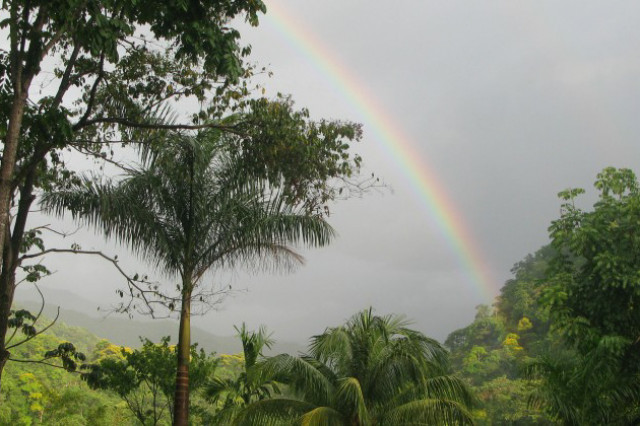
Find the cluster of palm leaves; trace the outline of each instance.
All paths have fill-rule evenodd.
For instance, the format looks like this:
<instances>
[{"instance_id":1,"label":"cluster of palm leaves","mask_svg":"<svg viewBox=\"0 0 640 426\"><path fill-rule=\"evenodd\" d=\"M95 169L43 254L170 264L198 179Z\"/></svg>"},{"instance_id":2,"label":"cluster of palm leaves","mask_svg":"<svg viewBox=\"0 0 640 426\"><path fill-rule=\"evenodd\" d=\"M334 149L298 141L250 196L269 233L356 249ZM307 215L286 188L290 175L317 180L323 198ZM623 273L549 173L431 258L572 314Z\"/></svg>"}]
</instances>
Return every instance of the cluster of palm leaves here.
<instances>
[{"instance_id":1,"label":"cluster of palm leaves","mask_svg":"<svg viewBox=\"0 0 640 426\"><path fill-rule=\"evenodd\" d=\"M302 214L295 206L285 203L277 192L271 192L265 181L244 178L241 165L219 131L209 130L192 137L176 134L164 139L162 145L145 145L141 147L140 164L138 168L129 169L120 181L106 180L96 176L86 176L67 190L44 194L41 204L48 210L61 215L68 209L75 219L101 230L107 238L112 237L127 246L143 259L150 261L171 276L189 276L191 283L181 283L188 285L195 284L213 265L219 267L252 264L269 256L268 265L273 265L274 256L286 265L301 260L287 245L299 242L322 245L327 243L334 233L327 223L316 216Z\"/></svg>"},{"instance_id":2,"label":"cluster of palm leaves","mask_svg":"<svg viewBox=\"0 0 640 426\"><path fill-rule=\"evenodd\" d=\"M376 316L371 309L358 313L342 326L328 329L322 334L312 338L308 354L300 356L282 354L255 362L255 351L242 380L246 393L237 392L240 386L227 387L228 398L241 398L236 405L232 419L225 417L226 424L249 425L435 425L451 425L474 424L469 410L473 399L462 381L448 373L448 352L436 341L407 327L408 323L400 316ZM211 394L217 397L224 393L223 386L214 385ZM264 341L264 335L261 331L258 341Z\"/></svg>"},{"instance_id":3,"label":"cluster of palm leaves","mask_svg":"<svg viewBox=\"0 0 640 426\"><path fill-rule=\"evenodd\" d=\"M321 216L313 215L302 205L292 205L273 182L246 177L241 163L220 132L209 130L192 137L180 135L164 140L160 148L149 145L142 147L140 167L128 170L121 180L104 182L94 176L69 184L68 188L42 197L44 207L61 215L67 209L78 220L99 229L107 236L127 245L138 255L163 270L167 276L178 278L179 295L173 299L180 310L181 320L178 349L178 375L176 383L175 424L186 424L188 415L189 322L192 301L204 275L213 268L252 264L290 266L303 260L290 245L324 246L333 238L333 230ZM300 356L281 355L266 359L261 357L262 350L272 344L265 332L250 333L243 327L239 331L244 347L244 373L234 380L212 382L208 391L209 399L222 406L220 424L265 425L296 424L323 425L471 424L471 416L467 410L472 400L463 382L448 374L447 352L439 343L408 327L406 321L396 316L380 317L367 310L353 317L345 324L313 338L308 355Z\"/></svg>"},{"instance_id":4,"label":"cluster of palm leaves","mask_svg":"<svg viewBox=\"0 0 640 426\"><path fill-rule=\"evenodd\" d=\"M324 246L331 240L335 232L321 216L311 214L302 206L289 203L274 183L245 176L240 159L222 133L215 130L205 130L194 136L175 134L163 139L160 145L147 144L141 148L141 164L116 181L102 179L98 176L88 176L69 184L67 188L43 195L42 204L45 209L61 215L68 210L76 220L102 231L104 235L126 245L136 254L172 278L177 278L178 294L173 296L154 286L142 287L134 278L130 280L131 295L141 297L152 314L157 302L181 313L178 349L178 375L176 389L176 424L186 424L188 413L188 377L191 303L209 295L206 291L198 293L202 278L213 269L238 266L277 267L290 267L302 262L293 245Z\"/></svg>"},{"instance_id":5,"label":"cluster of palm leaves","mask_svg":"<svg viewBox=\"0 0 640 426\"><path fill-rule=\"evenodd\" d=\"M242 342L243 352L241 371L234 377L224 377L216 376L209 383L206 390L206 398L216 406L217 412L215 418L210 422L220 425L227 425L240 415L243 409L254 402L269 398L281 392L281 385L271 377L264 374L261 368L264 360L263 355L264 348L270 348L274 342L267 333L265 328L261 327L257 332L248 331L244 323L236 330Z\"/></svg>"}]
</instances>

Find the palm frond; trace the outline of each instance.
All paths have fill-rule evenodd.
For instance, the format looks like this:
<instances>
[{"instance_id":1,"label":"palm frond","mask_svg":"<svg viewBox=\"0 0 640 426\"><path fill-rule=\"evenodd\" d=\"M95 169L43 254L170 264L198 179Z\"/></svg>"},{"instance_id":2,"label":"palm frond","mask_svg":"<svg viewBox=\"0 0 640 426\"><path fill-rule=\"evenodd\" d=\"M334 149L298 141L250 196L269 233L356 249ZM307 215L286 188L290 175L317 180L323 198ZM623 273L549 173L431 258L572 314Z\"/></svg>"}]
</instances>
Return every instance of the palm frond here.
<instances>
[{"instance_id":1,"label":"palm frond","mask_svg":"<svg viewBox=\"0 0 640 426\"><path fill-rule=\"evenodd\" d=\"M232 392L235 390L235 384L233 380L229 379L225 379L218 377L213 377L208 383L205 389L205 397L214 403L218 401L223 397L225 393Z\"/></svg>"},{"instance_id":2,"label":"palm frond","mask_svg":"<svg viewBox=\"0 0 640 426\"><path fill-rule=\"evenodd\" d=\"M79 182L70 184L68 189L42 194L41 205L45 211L63 216L65 211L69 211L74 219L83 224L102 232L108 238L129 246L134 253L165 269L168 274L176 273L178 259L172 248L179 244L175 237L176 232L167 223L162 211L151 209L148 200L148 192L144 181L151 178L142 172L116 184L111 181L100 182L94 177L85 177Z\"/></svg>"},{"instance_id":3,"label":"palm frond","mask_svg":"<svg viewBox=\"0 0 640 426\"><path fill-rule=\"evenodd\" d=\"M427 397L432 399L441 398L452 401L458 402L467 406L471 406L476 403L476 399L466 383L459 377L452 375L440 375L442 376L428 377L423 383L425 393Z\"/></svg>"},{"instance_id":4,"label":"palm frond","mask_svg":"<svg viewBox=\"0 0 640 426\"><path fill-rule=\"evenodd\" d=\"M309 348L309 354L301 358L306 368L303 374L293 371L289 365L282 364L283 369L290 375L283 381L299 392L295 394L318 407L330 408L340 413L345 423L334 424L386 424L390 425L415 424L472 424L468 408L475 400L462 380L448 374L447 351L436 341L408 328L405 318L392 315L381 317L374 315L371 308L353 316L345 325L326 329L324 333L312 338ZM321 377L327 378L327 401L308 399L314 393L304 393L308 382L299 377ZM287 356L286 360L291 363L292 357Z\"/></svg>"},{"instance_id":5,"label":"palm frond","mask_svg":"<svg viewBox=\"0 0 640 426\"><path fill-rule=\"evenodd\" d=\"M276 380L287 384L304 400L316 406L331 404L334 385L329 377L325 375L311 363L304 359L286 354L282 354L269 358L260 364L260 370L267 376L272 377Z\"/></svg>"},{"instance_id":6,"label":"palm frond","mask_svg":"<svg viewBox=\"0 0 640 426\"><path fill-rule=\"evenodd\" d=\"M67 190L44 194L41 205L46 210L61 216L66 209L80 222L104 233L106 237L128 246L136 255L161 267L169 274L178 273L187 266L199 279L210 267L234 267L241 265L261 269L291 269L304 260L292 246L300 245L320 247L329 243L336 233L322 217L308 214L301 206L292 205L267 182L255 182L244 180L233 155L220 139L225 137L218 131L210 131L191 136L173 133L166 136L162 144L150 144L140 149L142 164L119 181L102 181L94 176L84 177L80 182L70 184Z\"/></svg>"},{"instance_id":7,"label":"palm frond","mask_svg":"<svg viewBox=\"0 0 640 426\"><path fill-rule=\"evenodd\" d=\"M359 425L365 426L370 424L370 420L364 396L358 379L351 377L339 379L336 394L337 403L342 407L341 412L350 414L350 417L357 419Z\"/></svg>"},{"instance_id":8,"label":"palm frond","mask_svg":"<svg viewBox=\"0 0 640 426\"><path fill-rule=\"evenodd\" d=\"M266 426L275 426L290 425L306 413L313 410L315 406L306 402L292 399L280 398L274 398L255 402L246 406L232 424L240 426L253 426L257 425Z\"/></svg>"},{"instance_id":9,"label":"palm frond","mask_svg":"<svg viewBox=\"0 0 640 426\"><path fill-rule=\"evenodd\" d=\"M338 374L343 376L347 376L351 375L351 362L354 357L354 350L348 330L345 327L329 328L322 334L313 337L309 346L309 354L332 369Z\"/></svg>"},{"instance_id":10,"label":"palm frond","mask_svg":"<svg viewBox=\"0 0 640 426\"><path fill-rule=\"evenodd\" d=\"M461 404L457 402L444 399L421 399L404 404L390 411L384 415L380 423L382 425L398 426L405 425L417 425L421 424L428 425L474 425L472 414Z\"/></svg>"},{"instance_id":11,"label":"palm frond","mask_svg":"<svg viewBox=\"0 0 640 426\"><path fill-rule=\"evenodd\" d=\"M262 354L263 348L270 348L275 342L267 332L266 328L262 325L257 332L251 332L247 330L245 323L242 323L241 327L233 326L241 340L244 355L245 365L245 370L247 370L255 365L258 359Z\"/></svg>"},{"instance_id":12,"label":"palm frond","mask_svg":"<svg viewBox=\"0 0 640 426\"><path fill-rule=\"evenodd\" d=\"M301 416L294 424L301 426L335 426L346 425L347 423L341 413L329 407L317 407Z\"/></svg>"}]
</instances>

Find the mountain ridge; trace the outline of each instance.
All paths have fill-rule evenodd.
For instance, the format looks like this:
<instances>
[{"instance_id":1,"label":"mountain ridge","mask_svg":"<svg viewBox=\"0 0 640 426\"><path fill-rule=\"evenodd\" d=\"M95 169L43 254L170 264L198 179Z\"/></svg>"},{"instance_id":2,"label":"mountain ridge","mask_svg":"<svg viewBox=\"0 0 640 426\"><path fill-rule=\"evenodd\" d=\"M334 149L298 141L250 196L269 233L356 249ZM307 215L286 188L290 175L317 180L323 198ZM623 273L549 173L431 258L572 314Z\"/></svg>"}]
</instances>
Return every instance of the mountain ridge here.
<instances>
[{"instance_id":1,"label":"mountain ridge","mask_svg":"<svg viewBox=\"0 0 640 426\"><path fill-rule=\"evenodd\" d=\"M112 315L95 315L100 311L88 309L89 306L95 306L95 303L82 298L69 291L46 289L43 314L51 318L55 318L59 305L60 313L58 320L68 325L82 327L97 336L120 346L137 347L141 346L141 338L145 338L158 343L162 337L169 336L172 343L177 342L178 320L166 319L146 320L125 318ZM242 347L238 336L219 336L209 332L198 326L193 326L191 333L192 343L196 343L207 352L215 352L219 354L232 354L242 352ZM34 291L22 290L16 293L16 305L34 312L40 311L41 301L39 295ZM295 354L304 350L303 346L296 343L283 341L276 341L271 350L266 351L265 355L284 353Z\"/></svg>"}]
</instances>

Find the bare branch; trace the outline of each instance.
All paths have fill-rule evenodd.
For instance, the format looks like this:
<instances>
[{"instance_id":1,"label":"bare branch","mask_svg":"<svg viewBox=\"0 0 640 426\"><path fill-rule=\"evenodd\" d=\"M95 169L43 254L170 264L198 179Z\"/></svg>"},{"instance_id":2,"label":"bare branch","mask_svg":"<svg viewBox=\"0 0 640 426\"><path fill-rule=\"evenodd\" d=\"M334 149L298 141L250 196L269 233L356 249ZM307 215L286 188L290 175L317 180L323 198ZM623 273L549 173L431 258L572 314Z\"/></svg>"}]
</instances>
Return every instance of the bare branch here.
<instances>
[{"instance_id":1,"label":"bare branch","mask_svg":"<svg viewBox=\"0 0 640 426\"><path fill-rule=\"evenodd\" d=\"M18 359L9 357L8 360L10 361L24 363L32 363L41 364L66 370L66 371L70 373L81 374L81 372L77 371L72 371L68 370L63 366L46 362L47 360L56 358L57 357L44 358L40 360L34 360Z\"/></svg>"},{"instance_id":2,"label":"bare branch","mask_svg":"<svg viewBox=\"0 0 640 426\"><path fill-rule=\"evenodd\" d=\"M93 110L93 106L95 101L95 96L97 92L97 89L104 76L104 65L105 55L103 51L100 56L99 66L98 70L98 74L94 82L90 92L86 110L83 116L82 116L77 124L72 127L75 131L77 126L77 128L82 128L83 123L86 123Z\"/></svg>"},{"instance_id":3,"label":"bare branch","mask_svg":"<svg viewBox=\"0 0 640 426\"><path fill-rule=\"evenodd\" d=\"M10 337L7 339L6 340L5 344L9 344L17 333L19 329L19 327L15 327Z\"/></svg>"},{"instance_id":4,"label":"bare branch","mask_svg":"<svg viewBox=\"0 0 640 426\"><path fill-rule=\"evenodd\" d=\"M35 282L34 285L41 299L41 305L40 309L33 322L33 324L37 323L37 322L41 315L44 309L45 303L45 299L43 294L39 287Z\"/></svg>"},{"instance_id":5,"label":"bare branch","mask_svg":"<svg viewBox=\"0 0 640 426\"><path fill-rule=\"evenodd\" d=\"M145 129L168 130L188 130L211 129L218 129L223 131L241 136L246 136L246 134L238 130L238 126L232 126L216 124L212 123L195 125L181 124L177 124L173 125L156 123L141 123L128 120L128 119L116 117L104 117L78 122L73 128L76 130L94 124L116 124L127 127Z\"/></svg>"},{"instance_id":6,"label":"bare branch","mask_svg":"<svg viewBox=\"0 0 640 426\"><path fill-rule=\"evenodd\" d=\"M117 161L111 159L106 156L101 152L92 150L85 147L75 146L74 149L78 152L85 155L90 156L103 161L106 163L110 164L125 172L130 173L134 172L134 169L127 167L121 163Z\"/></svg>"},{"instance_id":7,"label":"bare branch","mask_svg":"<svg viewBox=\"0 0 640 426\"><path fill-rule=\"evenodd\" d=\"M80 51L80 44L76 43L70 56L59 86L57 93L52 104L52 108L56 108L61 104L62 100L70 85L70 76Z\"/></svg>"},{"instance_id":8,"label":"bare branch","mask_svg":"<svg viewBox=\"0 0 640 426\"><path fill-rule=\"evenodd\" d=\"M64 238L75 234L82 228L80 227L76 228L74 231L70 232L64 232L56 230L50 227L52 225L49 224L40 226L31 229L34 230L45 230L63 237Z\"/></svg>"},{"instance_id":9,"label":"bare branch","mask_svg":"<svg viewBox=\"0 0 640 426\"><path fill-rule=\"evenodd\" d=\"M157 283L150 282L145 279L138 279L136 274L133 278L129 275L121 268L117 259L106 255L100 251L91 251L72 249L66 249L52 248L36 253L23 255L20 259L21 262L25 260L42 256L51 253L81 254L86 255L92 255L97 256L111 263L126 281L128 285L130 294L132 298L141 298L149 308L148 314L155 318L155 312L152 306L155 304L161 304L164 302L158 301L150 300L148 296L152 296L170 302L180 299L169 297L157 290ZM143 285L149 286L149 289L142 288Z\"/></svg>"}]
</instances>

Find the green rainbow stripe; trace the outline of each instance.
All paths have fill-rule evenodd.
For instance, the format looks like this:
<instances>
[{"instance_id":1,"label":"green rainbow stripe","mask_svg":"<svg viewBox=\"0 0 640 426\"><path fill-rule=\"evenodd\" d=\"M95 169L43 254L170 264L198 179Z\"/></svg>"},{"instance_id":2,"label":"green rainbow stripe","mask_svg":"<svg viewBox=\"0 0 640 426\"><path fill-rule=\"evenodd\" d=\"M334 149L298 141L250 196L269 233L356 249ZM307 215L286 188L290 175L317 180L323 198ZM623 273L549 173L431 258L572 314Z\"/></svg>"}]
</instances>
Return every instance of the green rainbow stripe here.
<instances>
[{"instance_id":1,"label":"green rainbow stripe","mask_svg":"<svg viewBox=\"0 0 640 426\"><path fill-rule=\"evenodd\" d=\"M295 19L274 1L269 1L266 22L272 26L335 86L358 112L365 123L372 130L381 146L406 178L447 242L455 253L476 292L487 301L491 301L495 295L496 291L489 274L489 269L483 261L479 251L459 214L449 200L443 187L438 181L425 161L413 147L409 139L398 126L393 123L391 114L387 113L376 100L332 55L301 23L299 19Z\"/></svg>"}]
</instances>

